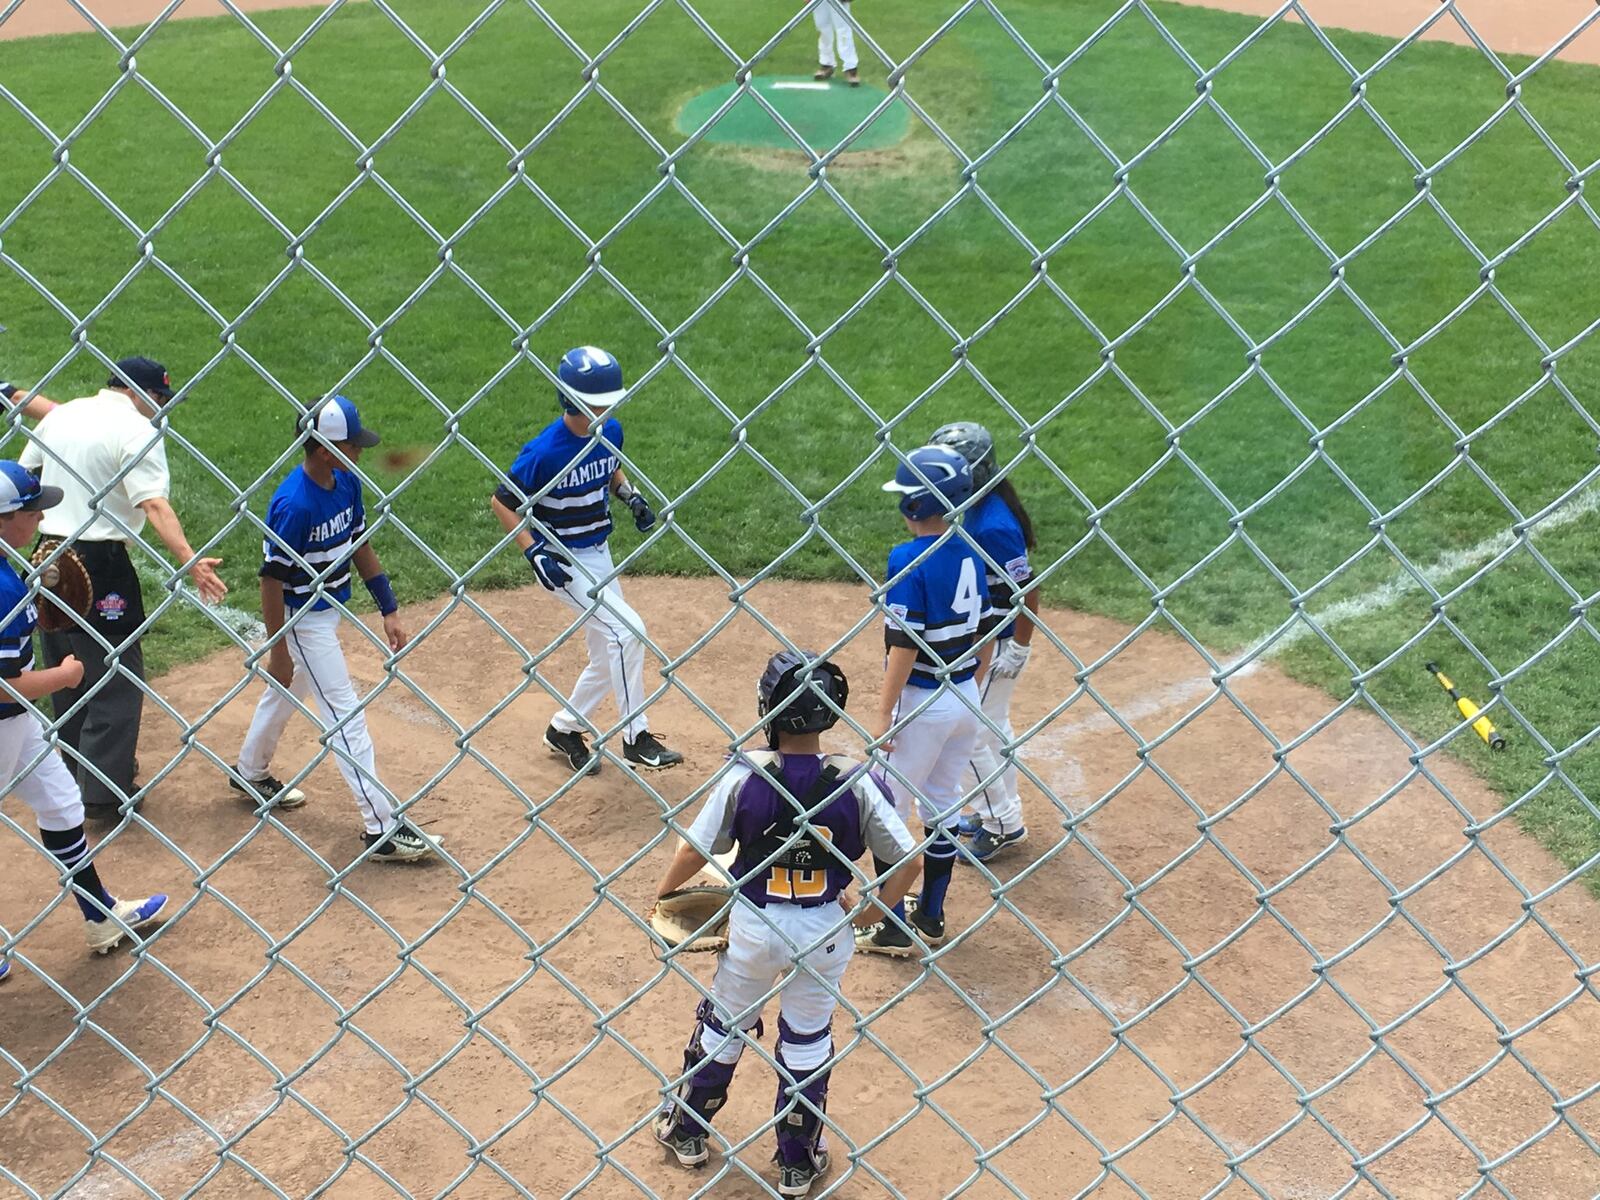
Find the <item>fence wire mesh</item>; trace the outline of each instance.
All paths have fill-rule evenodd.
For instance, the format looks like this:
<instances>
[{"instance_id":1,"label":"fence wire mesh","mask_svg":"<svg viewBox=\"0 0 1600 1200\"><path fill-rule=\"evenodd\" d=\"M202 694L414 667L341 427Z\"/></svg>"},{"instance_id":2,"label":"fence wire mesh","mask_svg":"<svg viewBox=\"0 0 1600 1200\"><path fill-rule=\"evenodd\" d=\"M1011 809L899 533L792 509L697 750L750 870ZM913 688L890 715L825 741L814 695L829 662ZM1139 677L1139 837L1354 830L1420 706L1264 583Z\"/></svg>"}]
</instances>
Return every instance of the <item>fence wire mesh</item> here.
<instances>
[{"instance_id":1,"label":"fence wire mesh","mask_svg":"<svg viewBox=\"0 0 1600 1200\"><path fill-rule=\"evenodd\" d=\"M246 349L248 323L290 284L321 288L366 334L324 389L363 397L362 372L384 367L436 416L437 441L389 477L354 463L369 497L364 546L407 549L438 581L408 645L396 651L361 606L338 604L361 704L380 726L377 779L402 814L449 829L440 867L396 880L294 813L165 805L173 790L239 782L235 746L271 649L253 612L203 605L151 534L123 527L156 602L119 644L84 620L117 678L136 681L150 722L140 785L95 851L109 878L167 877L174 904L164 924L106 967L59 949L73 904L17 798L1 809L11 908L0 915L0 952L12 968L0 1046L0 1195L771 1195L773 1039L751 1033L708 1169L682 1174L653 1145L649 1121L672 1087L710 965L654 942L642 914L664 859L731 764L702 753L672 775L640 775L622 754L624 725L641 711L675 714L721 752L759 739L751 672L780 645L849 660L859 697L873 692L887 578L830 515L857 484L876 485L926 436L933 399L950 388L983 400L1004 479L1023 473L1070 498L1075 525L1041 532L1034 586L1060 588L1089 556L1114 559L1149 604L1131 626L1045 609L1013 730L980 711L1025 784L1029 853L958 866L959 931L906 963L857 960L836 990L829 1173L813 1195L1578 1196L1600 1189L1596 1008L1600 926L1582 884L1595 859L1564 866L1522 839L1511 818L1551 791L1600 820L1570 768L1596 735L1552 743L1506 691L1576 638L1595 639L1587 593L1535 541L1594 509L1594 468L1529 507L1472 450L1527 406L1557 398L1593 442L1600 428L1562 369L1600 322L1551 342L1497 280L1516 254L1565 217L1599 231L1588 176L1525 103L1525 90L1600 14L1515 71L1451 2L1363 69L1293 0L1223 53L1187 48L1164 7L1128 0L1062 57L1040 50L996 0L957 4L907 53L878 42L871 8L842 9L882 96L837 143L820 147L755 82L784 43L808 38L819 1L796 6L754 51L735 50L712 3L653 0L601 44L570 34L558 6L495 0L442 43L422 36L392 0L369 3L413 49L419 90L380 137L363 138L295 64L347 4L336 0L289 42L228 0L229 19L261 47L259 99L226 131L203 128L140 67L180 4L129 36L84 0L71 2L117 62L115 80L79 120L60 125L0 79L0 95L31 131L6 168L36 182L0 222L0 263L59 318L39 392L124 352L96 337L99 318L154 274L212 323L215 345L152 428L177 463L234 497L227 520L193 534L196 560L243 532L270 540L265 500L302 451L289 430L247 477L208 458L182 404L242 366L303 424L309 400ZM470 435L514 372L557 383L537 345L584 289L602 284L653 332L654 361L629 364L630 398L669 378L724 419L725 440L699 449L688 486L668 486L640 447L672 438L637 426L619 461L661 518L601 579L587 615L482 586L513 535L443 552L407 515L427 480L464 455L479 477L463 509L504 485L512 446ZM1539 769L1503 809L1445 751L1474 739L1470 720L1424 740L1374 694L1379 674L1443 630L1489 683L1485 715L1540 749ZM541 713L561 704L606 583L623 579L644 618L648 696L590 730L604 762L600 781L543 767ZM1426 32L1452 23L1503 84L1503 102L1445 154L1413 150L1372 91ZM1268 152L1230 112L1222 74L1293 21L1348 83L1345 103L1291 153ZM1068 72L1130 24L1156 36L1192 80L1193 100L1142 147L1120 150L1068 96ZM729 96L682 140L668 140L606 84L610 62L661 12L684 19L722 56ZM529 141L513 136L451 79L452 60L508 6L532 12L565 57L529 66L572 76L571 96ZM77 148L124 93L142 94L188 137L203 166L168 211L144 224L77 162ZM1436 184L1474 146L1512 125L1533 134L1558 169L1562 192L1517 241L1481 246L1453 216ZM916 69L966 19L992 21L1036 96L998 139L964 145L921 99ZM1327 241L1285 186L1296 166L1355 122L1380 131L1413 194L1348 250ZM1394 331L1352 282L1349 268L1421 210L1438 220L1472 262L1470 290L1419 337ZM1512 321L1537 356L1539 377L1479 426L1463 425L1413 367L1418 354L1482 300ZM292 94L342 142L348 180L309 220L283 218L228 163L258 116ZM1219 122L1259 171L1259 191L1224 225L1180 236L1140 194L1138 170L1199 120ZM247 304L216 305L162 254L163 238L204 190L220 183L281 239L283 257ZM1101 198L1049 241L1024 228L985 184L990 165L1044 120L1065 120L1100 158ZM377 191L416 225L433 262L392 310L365 307L320 266L310 240L354 198ZM390 148L435 103L456 105L498 149L505 178L452 228L423 215ZM530 322L478 280L457 251L509 196L532 201L566 233L571 284ZM801 166L788 202L745 233L681 169L741 104L764 112ZM633 133L653 168L612 223L564 206L531 165L582 106L600 103ZM6 245L33 205L69 181L121 226L120 277L86 308ZM839 182L857 140L898 107L954 171L926 219L886 237ZM974 205L1022 250L1010 300L979 319L951 319L899 266L910 252ZM1326 284L1272 329L1237 313L1204 277L1229 237L1269 211L1326 263ZM1438 475L1395 503L1372 500L1330 443L1399 385L1419 396L1453 448ZM696 213L719 247L722 281L685 315L658 313L607 260L664 196ZM763 248L818 202L842 214L877 261L854 303L820 325L761 268ZM464 398L441 394L392 347L393 333L444 282L466 289L503 325L502 365ZM1119 328L1093 319L1061 261L1110 211L1126 206L1166 248L1170 273L1159 301ZM757 295L804 339L801 361L766 395L733 399L706 380L682 347L732 294ZM1272 350L1345 302L1388 347L1388 374L1329 421L1268 368ZM892 416L829 358L839 336L885 295L939 327L951 358ZM1118 357L1175 307L1199 302L1233 335L1233 378L1177 420ZM1049 426L1108 383L1160 428L1161 451L1114 496L1094 495L1044 445ZM1246 389L1263 389L1300 432L1296 461L1249 502L1209 472L1184 439ZM1002 322L1036 304L1094 342L1098 365L1024 405L981 368L973 349ZM1567 620L1512 665L1481 653L1451 607L1509 562L1532 563L1565 599ZM1362 514L1349 554L1309 584L1253 532L1252 521L1310 476L1329 474ZM859 445L806 447L851 463L829 487L799 486L750 432L819 375L871 433ZM759 570L735 570L691 517L713 480L740 465L795 505L786 546ZM1159 578L1115 534L1115 516L1175 468L1215 503L1206 552ZM1277 584L1271 628L1223 654L1177 615L1173 599L1223 561L1244 558ZM1456 477L1474 478L1503 511L1502 533L1469 548L1411 545L1391 531ZM183 616L225 641L226 675L144 678L122 659L136 638ZM316 748L284 776L345 815L335 760L365 769L305 701ZM1340 633L1411 593L1431 615L1377 661L1345 651ZM1283 683L1268 661L1305 644L1322 648L1351 685L1339 700ZM858 703L829 743L888 766ZM827 554L851 583L783 590L800 556ZM665 544L685 549L701 580L638 576ZM77 709L57 712L47 750L114 784L55 734ZM1350 597L1339 586L1377 561L1394 571L1378 588ZM673 607L694 617L663 635L653 623ZM103 498L134 465L83 485Z\"/></svg>"}]
</instances>

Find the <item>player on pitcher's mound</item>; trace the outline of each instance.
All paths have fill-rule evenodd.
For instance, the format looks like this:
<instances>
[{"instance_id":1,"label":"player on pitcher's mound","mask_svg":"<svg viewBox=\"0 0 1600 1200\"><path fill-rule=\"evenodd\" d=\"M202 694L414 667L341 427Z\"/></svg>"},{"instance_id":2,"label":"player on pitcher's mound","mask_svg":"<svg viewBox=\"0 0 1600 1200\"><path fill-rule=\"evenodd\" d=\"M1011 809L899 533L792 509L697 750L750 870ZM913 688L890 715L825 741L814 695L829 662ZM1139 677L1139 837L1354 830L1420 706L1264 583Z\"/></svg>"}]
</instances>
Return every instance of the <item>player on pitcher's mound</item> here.
<instances>
[{"instance_id":1,"label":"player on pitcher's mound","mask_svg":"<svg viewBox=\"0 0 1600 1200\"><path fill-rule=\"evenodd\" d=\"M563 710L555 715L544 735L544 743L576 772L598 773L602 760L588 745L583 734L595 726L590 719L608 693L613 696L623 727L623 758L637 769L662 770L683 762L683 755L666 747L650 731L644 709L644 623L624 599L607 543L613 527L608 499L612 493L628 505L640 533L652 528L656 518L646 499L632 488L618 463L624 435L620 421L603 413L625 395L622 369L612 354L594 347L579 347L566 352L557 368L563 414L522 447L507 474L521 494L503 485L491 496L491 509L517 542L540 584L581 615L590 658ZM531 499L531 522L518 511ZM575 396L595 415L593 419L580 408Z\"/></svg>"},{"instance_id":2,"label":"player on pitcher's mound","mask_svg":"<svg viewBox=\"0 0 1600 1200\"><path fill-rule=\"evenodd\" d=\"M870 851L876 861L906 861L916 842L861 763L822 754L819 734L834 725L848 698L848 684L840 668L807 654L784 652L771 658L758 684L758 713L765 718L769 750L744 753L712 791L657 889L663 897L690 879L714 855L738 848L730 874L745 881L730 913L727 949L720 955L709 999L702 1001L684 1057L683 1078L654 1122L655 1136L687 1167L706 1162L709 1125L725 1101L744 1043L736 1030L762 1032L761 1011L776 979L783 976L775 1056L780 1071L775 1109L780 1196L803 1197L830 1166L822 1130L833 1048L831 1024L841 980L854 949L846 888L854 875L849 864ZM902 899L916 873L910 864L880 881L879 903L891 906ZM855 922L872 921L870 905Z\"/></svg>"},{"instance_id":3,"label":"player on pitcher's mound","mask_svg":"<svg viewBox=\"0 0 1600 1200\"><path fill-rule=\"evenodd\" d=\"M269 503L261 580L262 618L269 636L289 627L269 651L268 673L300 700L309 700L321 718L338 768L354 796L364 821L363 841L377 861L410 862L431 855L438 846L408 820L396 817L389 793L376 777L373 743L339 641L340 607L350 600L352 567L358 571L379 609L388 646L397 653L409 640L399 621L394 591L370 542L359 544L366 530L361 480L343 467L341 457L357 463L363 449L378 445L378 434L362 426L356 406L342 395L316 401L311 418L315 432L306 437L304 461L280 485ZM297 704L270 686L258 702L231 785L257 805L291 809L306 802L299 789L286 787L270 773L271 760Z\"/></svg>"}]
</instances>

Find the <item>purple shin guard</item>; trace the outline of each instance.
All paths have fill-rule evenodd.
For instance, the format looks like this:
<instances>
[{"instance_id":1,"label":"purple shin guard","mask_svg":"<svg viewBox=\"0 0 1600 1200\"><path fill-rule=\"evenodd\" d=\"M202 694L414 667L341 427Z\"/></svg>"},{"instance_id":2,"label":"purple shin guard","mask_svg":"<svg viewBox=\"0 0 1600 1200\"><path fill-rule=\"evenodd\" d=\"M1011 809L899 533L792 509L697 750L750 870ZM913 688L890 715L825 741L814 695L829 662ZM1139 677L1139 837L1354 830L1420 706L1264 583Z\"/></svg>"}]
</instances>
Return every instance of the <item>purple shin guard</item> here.
<instances>
[{"instance_id":1,"label":"purple shin guard","mask_svg":"<svg viewBox=\"0 0 1600 1200\"><path fill-rule=\"evenodd\" d=\"M775 1113L780 1117L776 1128L779 1156L784 1163L796 1164L815 1161L815 1152L819 1146L822 1132L821 1112L825 1111L830 1069L824 1066L809 1071L790 1067L785 1058L786 1051L815 1045L831 1037L830 1027L808 1033L796 1033L780 1018L776 1060L780 1068Z\"/></svg>"},{"instance_id":2,"label":"purple shin guard","mask_svg":"<svg viewBox=\"0 0 1600 1200\"><path fill-rule=\"evenodd\" d=\"M684 1054L684 1080L667 1106L676 1110L676 1132L698 1135L705 1133L716 1113L725 1102L738 1061L721 1062L704 1051L708 1030L714 1045L723 1045L728 1031L715 1015L710 1000L702 1000L697 1010L697 1022ZM761 1036L760 1022L754 1027L754 1036Z\"/></svg>"}]
</instances>

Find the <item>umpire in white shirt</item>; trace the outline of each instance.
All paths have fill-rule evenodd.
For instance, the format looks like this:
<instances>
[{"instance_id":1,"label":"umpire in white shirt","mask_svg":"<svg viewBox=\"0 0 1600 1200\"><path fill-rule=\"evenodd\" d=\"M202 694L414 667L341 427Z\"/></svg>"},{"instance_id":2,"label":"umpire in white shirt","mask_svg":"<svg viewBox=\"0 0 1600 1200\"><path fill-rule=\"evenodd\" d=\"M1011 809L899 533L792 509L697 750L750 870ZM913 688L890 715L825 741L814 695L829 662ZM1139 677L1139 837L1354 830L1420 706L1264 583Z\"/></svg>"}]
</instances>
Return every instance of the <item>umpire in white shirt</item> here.
<instances>
[{"instance_id":1,"label":"umpire in white shirt","mask_svg":"<svg viewBox=\"0 0 1600 1200\"><path fill-rule=\"evenodd\" d=\"M220 558L197 558L169 501L170 480L164 443L152 419L173 394L165 367L145 357L118 360L114 375L99 393L56 406L39 422L19 461L47 485L61 488L64 498L41 525L42 541L70 541L93 581L93 603L86 621L99 637L83 629L41 635L44 664L53 667L71 653L85 665L80 686L54 694L57 713L68 711L110 672L113 676L63 723L59 736L110 783L69 754L89 816L113 817L135 791L135 762L143 700L143 657L138 641L127 636L145 621L140 585L127 543L149 523L172 557L186 564L194 585L206 603L218 603L228 591L216 572ZM116 662L112 658L99 638L112 647Z\"/></svg>"}]
</instances>

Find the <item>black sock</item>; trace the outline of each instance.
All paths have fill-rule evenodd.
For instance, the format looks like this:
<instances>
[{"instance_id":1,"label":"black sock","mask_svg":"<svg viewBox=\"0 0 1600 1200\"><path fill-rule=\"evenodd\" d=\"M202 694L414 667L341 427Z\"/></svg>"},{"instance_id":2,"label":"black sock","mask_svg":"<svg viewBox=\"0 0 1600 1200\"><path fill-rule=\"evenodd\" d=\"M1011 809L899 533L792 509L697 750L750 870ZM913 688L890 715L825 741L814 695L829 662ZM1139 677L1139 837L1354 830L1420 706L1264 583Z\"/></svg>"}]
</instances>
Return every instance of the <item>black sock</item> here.
<instances>
[{"instance_id":1,"label":"black sock","mask_svg":"<svg viewBox=\"0 0 1600 1200\"><path fill-rule=\"evenodd\" d=\"M65 831L39 830L41 839L46 848L70 871L75 885L74 898L86 919L97 922L102 921L115 902L105 889L92 862L84 862L90 851L82 824L73 829ZM91 897L99 900L104 908L97 905Z\"/></svg>"}]
</instances>

